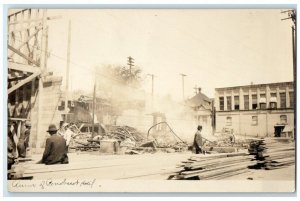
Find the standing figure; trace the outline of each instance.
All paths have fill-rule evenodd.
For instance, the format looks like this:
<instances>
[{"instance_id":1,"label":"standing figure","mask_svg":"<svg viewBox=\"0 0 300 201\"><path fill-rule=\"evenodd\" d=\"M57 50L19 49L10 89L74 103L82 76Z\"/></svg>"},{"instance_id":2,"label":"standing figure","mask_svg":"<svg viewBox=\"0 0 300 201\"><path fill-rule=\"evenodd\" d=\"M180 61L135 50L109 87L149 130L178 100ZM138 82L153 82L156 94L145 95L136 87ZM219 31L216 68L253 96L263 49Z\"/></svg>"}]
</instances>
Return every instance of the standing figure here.
<instances>
[{"instance_id":1,"label":"standing figure","mask_svg":"<svg viewBox=\"0 0 300 201\"><path fill-rule=\"evenodd\" d=\"M196 154L203 153L203 148L202 150L203 142L201 133L202 127L200 124L197 128L197 132L195 133L194 140L194 146L196 153Z\"/></svg>"},{"instance_id":2,"label":"standing figure","mask_svg":"<svg viewBox=\"0 0 300 201\"><path fill-rule=\"evenodd\" d=\"M19 157L24 158L26 157L26 151L30 150L29 149L29 141L30 135L31 123L28 121L26 121L25 124L25 131L21 133L18 143L17 147L19 155Z\"/></svg>"},{"instance_id":3,"label":"standing figure","mask_svg":"<svg viewBox=\"0 0 300 201\"><path fill-rule=\"evenodd\" d=\"M61 136L57 134L57 129L55 125L54 124L50 124L48 129L47 132L51 135L46 141L45 149L43 155L41 162L47 165L56 164L68 164L67 148L65 139Z\"/></svg>"},{"instance_id":4,"label":"standing figure","mask_svg":"<svg viewBox=\"0 0 300 201\"><path fill-rule=\"evenodd\" d=\"M59 131L58 130L58 134L62 136L66 141L67 149L67 151L72 137L74 133L71 131L70 126L68 123L64 123L61 127Z\"/></svg>"},{"instance_id":5,"label":"standing figure","mask_svg":"<svg viewBox=\"0 0 300 201\"><path fill-rule=\"evenodd\" d=\"M17 158L16 153L16 144L14 140L13 135L14 135L12 131L13 127L12 129L13 123L10 121L8 121L8 128L7 133L8 131L7 142L7 160L8 170L10 170L12 166L15 162L16 156Z\"/></svg>"}]
</instances>

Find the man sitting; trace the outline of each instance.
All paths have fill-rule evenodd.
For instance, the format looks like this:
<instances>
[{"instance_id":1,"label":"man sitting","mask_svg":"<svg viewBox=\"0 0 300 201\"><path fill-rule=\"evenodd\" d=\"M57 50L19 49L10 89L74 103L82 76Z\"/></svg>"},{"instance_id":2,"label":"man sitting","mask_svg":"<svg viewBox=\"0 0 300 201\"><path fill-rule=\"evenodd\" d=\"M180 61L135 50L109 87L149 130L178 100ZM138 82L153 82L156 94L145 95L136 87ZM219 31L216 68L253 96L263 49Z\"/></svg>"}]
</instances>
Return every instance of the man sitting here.
<instances>
[{"instance_id":1,"label":"man sitting","mask_svg":"<svg viewBox=\"0 0 300 201\"><path fill-rule=\"evenodd\" d=\"M46 144L45 148L41 162L47 165L56 164L68 164L67 148L65 139L62 136L58 135L57 134L57 129L55 125L54 124L50 124L48 129L47 132L52 136L46 140Z\"/></svg>"}]
</instances>

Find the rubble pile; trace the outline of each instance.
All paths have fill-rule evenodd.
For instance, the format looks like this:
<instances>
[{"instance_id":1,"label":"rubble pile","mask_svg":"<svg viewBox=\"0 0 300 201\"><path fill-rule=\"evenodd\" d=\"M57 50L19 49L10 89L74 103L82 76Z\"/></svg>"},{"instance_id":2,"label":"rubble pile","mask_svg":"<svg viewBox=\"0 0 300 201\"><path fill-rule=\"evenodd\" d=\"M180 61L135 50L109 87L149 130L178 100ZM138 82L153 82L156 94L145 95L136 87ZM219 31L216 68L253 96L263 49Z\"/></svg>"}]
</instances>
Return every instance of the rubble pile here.
<instances>
[{"instance_id":1,"label":"rubble pile","mask_svg":"<svg viewBox=\"0 0 300 201\"><path fill-rule=\"evenodd\" d=\"M172 134L160 133L156 133L156 138L147 139L145 134L132 127L128 126L109 126L105 128L105 133L102 135L98 135L92 138L91 133L82 133L79 131L75 134L70 144L70 148L83 151L98 151L101 146L101 141L113 140L117 141L119 146L118 151L119 154L131 154L154 153L160 151L169 153L186 151L188 147L186 142L181 141L177 140Z\"/></svg>"},{"instance_id":2,"label":"rubble pile","mask_svg":"<svg viewBox=\"0 0 300 201\"><path fill-rule=\"evenodd\" d=\"M255 156L257 163L251 168L258 169L264 169L269 170L281 168L295 164L295 144L291 139L281 138L271 138L267 139L255 140L251 142L248 150L250 154Z\"/></svg>"},{"instance_id":3,"label":"rubble pile","mask_svg":"<svg viewBox=\"0 0 300 201\"><path fill-rule=\"evenodd\" d=\"M112 126L108 128L106 133L105 136L109 137L107 138L115 139L121 142L127 139L129 139L138 145L144 142L145 142L146 138L143 134L134 128L129 126Z\"/></svg>"}]
</instances>

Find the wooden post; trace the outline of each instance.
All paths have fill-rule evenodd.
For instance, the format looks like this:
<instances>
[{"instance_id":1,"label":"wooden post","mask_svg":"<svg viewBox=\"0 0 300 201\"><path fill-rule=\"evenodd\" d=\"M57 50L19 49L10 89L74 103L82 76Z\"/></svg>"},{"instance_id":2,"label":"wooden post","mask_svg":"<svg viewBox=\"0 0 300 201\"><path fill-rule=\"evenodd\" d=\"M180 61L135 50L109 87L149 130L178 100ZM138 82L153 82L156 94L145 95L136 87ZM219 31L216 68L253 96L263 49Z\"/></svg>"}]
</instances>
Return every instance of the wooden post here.
<instances>
[{"instance_id":1,"label":"wooden post","mask_svg":"<svg viewBox=\"0 0 300 201\"><path fill-rule=\"evenodd\" d=\"M93 114L92 119L92 137L96 136L95 135L94 132L94 123L95 109L95 104L96 100L95 102L96 96L95 98L96 94L96 81L94 85L93 97L93 101L92 116Z\"/></svg>"},{"instance_id":2,"label":"wooden post","mask_svg":"<svg viewBox=\"0 0 300 201\"><path fill-rule=\"evenodd\" d=\"M66 83L65 96L66 94L65 101L65 114L67 115L68 102L69 96L68 98L69 94L69 79L70 63L70 54L71 38L71 20L69 20L68 39L67 56L67 60L66 77Z\"/></svg>"},{"instance_id":3,"label":"wooden post","mask_svg":"<svg viewBox=\"0 0 300 201\"><path fill-rule=\"evenodd\" d=\"M43 136L42 134L46 132L42 130L43 126L41 125L45 122L42 121L42 106L43 100L42 102L43 94L43 83L42 78L39 78L38 101L38 106L37 117L38 115L37 124L37 139L36 144L37 142L37 148L41 148L42 140L44 140ZM46 44L46 39L45 34L46 36L46 31L47 11L45 8L43 11L43 18L42 27L43 25L42 33L41 52L40 63L40 67L42 72L44 72L46 69L46 48L45 50Z\"/></svg>"}]
</instances>

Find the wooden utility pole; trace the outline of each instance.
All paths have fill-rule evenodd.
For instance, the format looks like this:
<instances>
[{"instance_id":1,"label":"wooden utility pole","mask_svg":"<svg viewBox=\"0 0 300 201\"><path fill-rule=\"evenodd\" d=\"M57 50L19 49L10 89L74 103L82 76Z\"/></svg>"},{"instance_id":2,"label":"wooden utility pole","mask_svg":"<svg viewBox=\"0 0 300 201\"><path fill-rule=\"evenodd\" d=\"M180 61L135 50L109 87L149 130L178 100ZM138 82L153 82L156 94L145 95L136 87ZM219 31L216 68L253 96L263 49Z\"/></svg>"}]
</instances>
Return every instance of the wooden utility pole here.
<instances>
[{"instance_id":1,"label":"wooden utility pole","mask_svg":"<svg viewBox=\"0 0 300 201\"><path fill-rule=\"evenodd\" d=\"M185 94L184 91L185 93L184 88L184 78L186 75L181 73L180 75L182 76L182 90L183 102L185 99Z\"/></svg>"},{"instance_id":2,"label":"wooden utility pole","mask_svg":"<svg viewBox=\"0 0 300 201\"><path fill-rule=\"evenodd\" d=\"M69 81L70 65L70 55L71 39L71 20L69 20L68 31L68 39L67 56L67 60L66 77L66 81L65 98L65 117L66 119L64 120L67 120L67 111L68 107L69 93Z\"/></svg>"},{"instance_id":3,"label":"wooden utility pole","mask_svg":"<svg viewBox=\"0 0 300 201\"><path fill-rule=\"evenodd\" d=\"M47 36L46 38L47 32L47 9L43 9L42 27L41 46L40 68L43 77L43 72L46 72L47 63L46 65L47 57ZM39 78L38 84L39 88L37 115L37 132L36 147L40 148L42 143L42 140L44 139L39 139L40 133L45 132L43 131L42 130L42 123L44 122L41 122L42 118L43 102L42 97L43 99L44 94L43 85L43 78Z\"/></svg>"},{"instance_id":4,"label":"wooden utility pole","mask_svg":"<svg viewBox=\"0 0 300 201\"><path fill-rule=\"evenodd\" d=\"M94 137L95 136L94 131L94 122L95 118L94 120L95 112L95 104L96 100L95 102L96 96L96 81L94 85L93 98L93 103L92 107L93 105L92 110L92 137Z\"/></svg>"},{"instance_id":5,"label":"wooden utility pole","mask_svg":"<svg viewBox=\"0 0 300 201\"><path fill-rule=\"evenodd\" d=\"M294 90L294 111L297 111L296 97L297 95L297 81L296 77L297 73L297 28L296 15L296 11L294 10L287 10L280 13L286 13L288 14L288 18L280 19L282 20L286 20L290 19L293 21L292 30L292 44L293 62L293 66ZM294 126L294 137L296 140L296 126ZM294 118L294 125L296 125L296 118Z\"/></svg>"},{"instance_id":6,"label":"wooden utility pole","mask_svg":"<svg viewBox=\"0 0 300 201\"><path fill-rule=\"evenodd\" d=\"M280 20L286 20L291 19L293 21L292 32L292 45L293 61L293 65L294 87L296 87L296 83L297 65L297 58L296 60L297 50L296 46L297 42L296 38L297 36L297 31L296 24L297 26L296 19L296 11L294 10L287 10L280 13L286 13L288 14L288 18L284 18ZM296 92L296 88L294 88L295 90ZM295 101L294 103L296 103Z\"/></svg>"},{"instance_id":7,"label":"wooden utility pole","mask_svg":"<svg viewBox=\"0 0 300 201\"><path fill-rule=\"evenodd\" d=\"M154 104L154 74L148 74L148 76L151 76L152 84L151 92L151 96L152 100L151 101L151 106L153 110L153 104L154 106L153 102Z\"/></svg>"},{"instance_id":8,"label":"wooden utility pole","mask_svg":"<svg viewBox=\"0 0 300 201\"><path fill-rule=\"evenodd\" d=\"M128 58L129 71L130 75L131 78L132 68L134 65L134 60L130 55Z\"/></svg>"}]
</instances>

